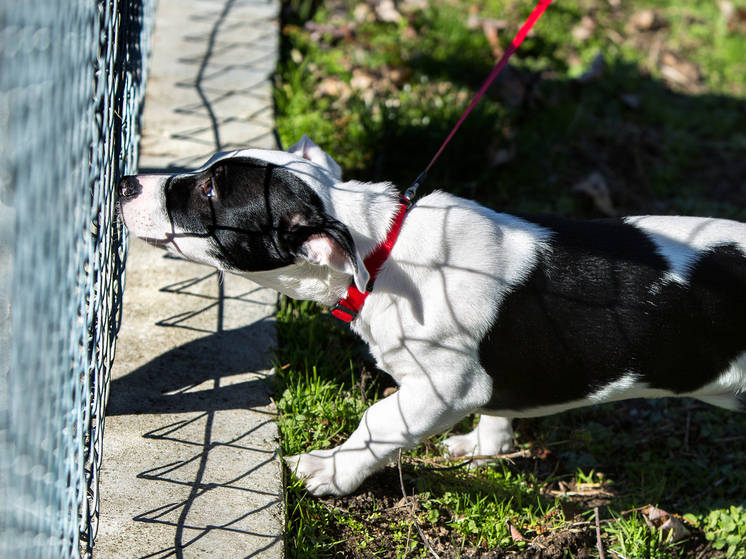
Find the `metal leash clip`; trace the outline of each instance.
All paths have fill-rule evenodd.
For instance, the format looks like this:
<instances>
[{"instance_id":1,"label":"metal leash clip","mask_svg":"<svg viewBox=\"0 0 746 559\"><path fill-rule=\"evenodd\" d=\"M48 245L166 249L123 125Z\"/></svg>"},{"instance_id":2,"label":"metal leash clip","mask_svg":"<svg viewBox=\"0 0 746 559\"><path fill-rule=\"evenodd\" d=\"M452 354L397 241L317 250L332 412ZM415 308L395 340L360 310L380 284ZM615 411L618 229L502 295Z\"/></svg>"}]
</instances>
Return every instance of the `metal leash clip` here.
<instances>
[{"instance_id":1,"label":"metal leash clip","mask_svg":"<svg viewBox=\"0 0 746 559\"><path fill-rule=\"evenodd\" d=\"M423 183L427 176L427 172L423 171L417 178L409 188L405 191L404 195L408 208L411 208L414 203L413 201L416 196L417 188Z\"/></svg>"}]
</instances>

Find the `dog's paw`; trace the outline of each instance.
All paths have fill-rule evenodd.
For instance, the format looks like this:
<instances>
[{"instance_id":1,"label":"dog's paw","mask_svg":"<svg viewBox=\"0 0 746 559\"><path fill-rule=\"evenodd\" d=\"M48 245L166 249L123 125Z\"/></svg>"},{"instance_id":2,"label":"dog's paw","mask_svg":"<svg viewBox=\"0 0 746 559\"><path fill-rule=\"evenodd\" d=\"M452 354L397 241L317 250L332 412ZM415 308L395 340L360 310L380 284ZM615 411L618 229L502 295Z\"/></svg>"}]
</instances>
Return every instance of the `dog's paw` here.
<instances>
[{"instance_id":1,"label":"dog's paw","mask_svg":"<svg viewBox=\"0 0 746 559\"><path fill-rule=\"evenodd\" d=\"M327 450L318 450L298 455L285 457L284 459L290 470L298 479L302 479L307 490L314 496L341 496L349 494L359 486L363 479L358 480L341 466L338 454L340 449L331 449Z\"/></svg>"},{"instance_id":2,"label":"dog's paw","mask_svg":"<svg viewBox=\"0 0 746 559\"><path fill-rule=\"evenodd\" d=\"M467 434L448 437L444 442L450 456L469 458L475 456L492 456L502 454L509 452L513 449L513 444L512 429L491 429L489 433L485 433L484 425L481 431L477 428ZM473 465L480 465L489 461L487 460L476 460Z\"/></svg>"},{"instance_id":3,"label":"dog's paw","mask_svg":"<svg viewBox=\"0 0 746 559\"><path fill-rule=\"evenodd\" d=\"M479 447L476 437L473 437L473 432L467 434L451 436L445 439L444 444L450 457L465 457L482 454L477 451Z\"/></svg>"}]
</instances>

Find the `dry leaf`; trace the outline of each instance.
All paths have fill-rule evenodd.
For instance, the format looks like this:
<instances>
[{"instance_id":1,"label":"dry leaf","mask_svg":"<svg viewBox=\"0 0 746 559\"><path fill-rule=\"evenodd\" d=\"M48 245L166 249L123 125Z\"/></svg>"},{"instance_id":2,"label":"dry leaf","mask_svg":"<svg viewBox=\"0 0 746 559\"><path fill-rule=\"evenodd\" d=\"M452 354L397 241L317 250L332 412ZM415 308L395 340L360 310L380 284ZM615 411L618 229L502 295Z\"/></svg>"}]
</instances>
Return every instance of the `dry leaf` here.
<instances>
[{"instance_id":1,"label":"dry leaf","mask_svg":"<svg viewBox=\"0 0 746 559\"><path fill-rule=\"evenodd\" d=\"M349 85L342 80L335 78L325 78L315 87L314 97L319 98L325 96L334 97L341 101L346 101L349 97L352 91Z\"/></svg>"},{"instance_id":2,"label":"dry leaf","mask_svg":"<svg viewBox=\"0 0 746 559\"><path fill-rule=\"evenodd\" d=\"M499 42L499 31L506 29L508 26L507 22L503 20L486 19L481 22L482 28L489 43L494 57L498 59L502 56L504 51Z\"/></svg>"},{"instance_id":3,"label":"dry leaf","mask_svg":"<svg viewBox=\"0 0 746 559\"><path fill-rule=\"evenodd\" d=\"M506 524L510 531L511 537L514 542L518 542L525 541L525 539L515 526L508 520L506 520Z\"/></svg>"},{"instance_id":4,"label":"dry leaf","mask_svg":"<svg viewBox=\"0 0 746 559\"><path fill-rule=\"evenodd\" d=\"M740 6L737 9L730 0L724 0L719 3L719 6L721 13L727 24L728 29L733 32L737 32L746 33L746 7Z\"/></svg>"},{"instance_id":5,"label":"dry leaf","mask_svg":"<svg viewBox=\"0 0 746 559\"><path fill-rule=\"evenodd\" d=\"M397 10L393 0L377 0L374 4L374 10L377 20L384 22L391 22L395 23L400 21L403 17L399 11Z\"/></svg>"},{"instance_id":6,"label":"dry leaf","mask_svg":"<svg viewBox=\"0 0 746 559\"><path fill-rule=\"evenodd\" d=\"M702 88L700 71L697 65L681 58L670 52L665 52L661 57L661 64L660 68L662 76L671 82L682 87L691 92L696 92Z\"/></svg>"},{"instance_id":7,"label":"dry leaf","mask_svg":"<svg viewBox=\"0 0 746 559\"><path fill-rule=\"evenodd\" d=\"M636 31L653 31L665 27L667 23L664 17L655 10L648 9L636 13L631 16L626 27L627 32L630 33Z\"/></svg>"},{"instance_id":8,"label":"dry leaf","mask_svg":"<svg viewBox=\"0 0 746 559\"><path fill-rule=\"evenodd\" d=\"M656 530L662 532L666 540L670 543L674 543L686 538L690 535L690 531L686 528L680 520L673 515L665 511L652 506L649 506L642 509L643 518L651 530Z\"/></svg>"},{"instance_id":9,"label":"dry leaf","mask_svg":"<svg viewBox=\"0 0 746 559\"><path fill-rule=\"evenodd\" d=\"M572 34L575 39L579 41L585 41L592 36L596 28L596 23L594 19L587 15L582 17L580 24L573 28Z\"/></svg>"},{"instance_id":10,"label":"dry leaf","mask_svg":"<svg viewBox=\"0 0 746 559\"><path fill-rule=\"evenodd\" d=\"M376 18L371 9L367 4L361 3L356 6L353 12L353 17L358 23L362 23L366 22L370 23L374 22Z\"/></svg>"},{"instance_id":11,"label":"dry leaf","mask_svg":"<svg viewBox=\"0 0 746 559\"><path fill-rule=\"evenodd\" d=\"M416 11L422 11L427 9L430 5L430 0L405 0L399 3L399 10L406 13L412 13Z\"/></svg>"},{"instance_id":12,"label":"dry leaf","mask_svg":"<svg viewBox=\"0 0 746 559\"><path fill-rule=\"evenodd\" d=\"M604 214L610 217L614 217L616 213L611 197L610 190L603 176L598 172L593 172L584 180L573 186L572 191L585 194L591 198L596 208Z\"/></svg>"},{"instance_id":13,"label":"dry leaf","mask_svg":"<svg viewBox=\"0 0 746 559\"><path fill-rule=\"evenodd\" d=\"M376 80L376 76L361 68L357 68L353 70L353 75L351 79L350 84L353 90L360 91L366 90L370 88Z\"/></svg>"},{"instance_id":14,"label":"dry leaf","mask_svg":"<svg viewBox=\"0 0 746 559\"><path fill-rule=\"evenodd\" d=\"M726 21L730 22L733 17L735 13L735 7L733 3L729 0L724 0L719 3L719 7L722 14Z\"/></svg>"}]
</instances>

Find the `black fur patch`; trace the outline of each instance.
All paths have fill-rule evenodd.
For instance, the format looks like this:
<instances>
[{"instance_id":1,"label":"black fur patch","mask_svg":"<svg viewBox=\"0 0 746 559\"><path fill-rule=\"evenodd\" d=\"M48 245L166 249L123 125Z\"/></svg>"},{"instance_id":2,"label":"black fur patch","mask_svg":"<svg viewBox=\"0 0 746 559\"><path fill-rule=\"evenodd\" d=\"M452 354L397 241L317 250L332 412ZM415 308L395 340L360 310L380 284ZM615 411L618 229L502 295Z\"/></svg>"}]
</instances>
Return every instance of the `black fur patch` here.
<instances>
[{"instance_id":1,"label":"black fur patch","mask_svg":"<svg viewBox=\"0 0 746 559\"><path fill-rule=\"evenodd\" d=\"M181 235L211 238L213 246L212 255L224 264L227 269L238 272L266 271L287 266L303 255L302 245L309 237L319 234L329 235L347 254L354 254L354 242L346 226L326 213L320 198L306 183L287 170L261 160L252 158L232 158L219 161L201 173L173 176L166 187L166 202L169 218ZM210 180L214 195L207 197L200 185Z\"/></svg>"},{"instance_id":2,"label":"black fur patch","mask_svg":"<svg viewBox=\"0 0 746 559\"><path fill-rule=\"evenodd\" d=\"M746 258L735 246L720 246L705 252L691 270L688 285L662 281L669 266L643 231L620 220L573 221L551 216L519 216L553 232L549 250L541 252L538 263L525 283L506 296L494 325L479 347L482 364L493 379L494 387L488 410L523 410L581 400L631 372L640 376L640 382L676 393L690 392L716 379L736 357L746 350Z\"/></svg>"}]
</instances>

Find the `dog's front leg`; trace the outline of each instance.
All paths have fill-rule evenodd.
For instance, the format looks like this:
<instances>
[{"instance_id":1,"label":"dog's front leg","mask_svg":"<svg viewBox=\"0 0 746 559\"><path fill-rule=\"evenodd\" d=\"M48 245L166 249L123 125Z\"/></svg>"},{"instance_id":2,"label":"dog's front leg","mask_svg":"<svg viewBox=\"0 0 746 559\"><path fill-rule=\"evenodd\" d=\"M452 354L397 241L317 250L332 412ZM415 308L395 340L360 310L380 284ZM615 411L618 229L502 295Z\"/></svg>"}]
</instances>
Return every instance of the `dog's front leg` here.
<instances>
[{"instance_id":1,"label":"dog's front leg","mask_svg":"<svg viewBox=\"0 0 746 559\"><path fill-rule=\"evenodd\" d=\"M423 439L448 428L475 409L480 404L473 404L458 390L447 390L434 386L430 378L421 377L417 379L406 379L397 392L371 406L365 413L358 427L344 444L333 449L316 451L286 458L287 464L297 477L304 479L308 491L317 496L328 495L344 495L353 491L371 474L396 458L399 449L416 447Z\"/></svg>"}]
</instances>

